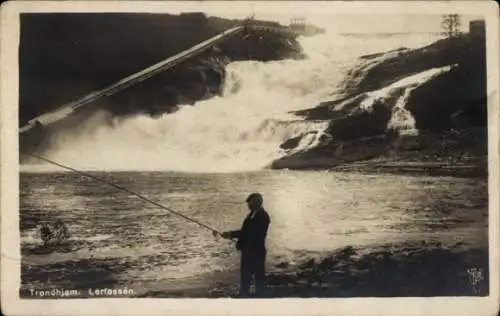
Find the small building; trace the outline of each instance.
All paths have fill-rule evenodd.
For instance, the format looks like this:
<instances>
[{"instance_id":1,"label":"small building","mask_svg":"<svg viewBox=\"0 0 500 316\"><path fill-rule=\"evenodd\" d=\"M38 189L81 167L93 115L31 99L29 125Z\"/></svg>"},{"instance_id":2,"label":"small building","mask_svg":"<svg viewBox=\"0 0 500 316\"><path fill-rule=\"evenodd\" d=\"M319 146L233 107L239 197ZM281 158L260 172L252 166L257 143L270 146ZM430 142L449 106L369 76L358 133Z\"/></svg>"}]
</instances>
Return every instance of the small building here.
<instances>
[{"instance_id":1,"label":"small building","mask_svg":"<svg viewBox=\"0 0 500 316\"><path fill-rule=\"evenodd\" d=\"M304 17L293 17L290 21L289 27L295 32L301 35L308 36L313 36L313 35L325 33L325 29L321 28L318 27L308 23Z\"/></svg>"},{"instance_id":2,"label":"small building","mask_svg":"<svg viewBox=\"0 0 500 316\"><path fill-rule=\"evenodd\" d=\"M469 32L472 36L484 38L485 36L485 21L483 20L474 20L469 22Z\"/></svg>"}]
</instances>

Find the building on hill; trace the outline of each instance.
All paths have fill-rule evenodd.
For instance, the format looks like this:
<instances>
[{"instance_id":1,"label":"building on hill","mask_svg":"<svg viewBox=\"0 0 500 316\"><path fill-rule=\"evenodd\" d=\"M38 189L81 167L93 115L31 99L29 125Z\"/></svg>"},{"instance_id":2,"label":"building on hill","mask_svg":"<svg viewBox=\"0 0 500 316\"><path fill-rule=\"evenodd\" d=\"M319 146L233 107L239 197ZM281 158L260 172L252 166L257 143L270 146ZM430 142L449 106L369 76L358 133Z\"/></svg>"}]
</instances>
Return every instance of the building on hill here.
<instances>
[{"instance_id":1,"label":"building on hill","mask_svg":"<svg viewBox=\"0 0 500 316\"><path fill-rule=\"evenodd\" d=\"M484 38L485 36L485 21L483 20L474 20L469 22L469 33L473 36Z\"/></svg>"},{"instance_id":2,"label":"building on hill","mask_svg":"<svg viewBox=\"0 0 500 316\"><path fill-rule=\"evenodd\" d=\"M320 28L309 23L307 23L306 19L302 17L295 17L290 20L289 28L300 35L307 36L313 36L313 35L325 33L325 29L321 28Z\"/></svg>"}]
</instances>

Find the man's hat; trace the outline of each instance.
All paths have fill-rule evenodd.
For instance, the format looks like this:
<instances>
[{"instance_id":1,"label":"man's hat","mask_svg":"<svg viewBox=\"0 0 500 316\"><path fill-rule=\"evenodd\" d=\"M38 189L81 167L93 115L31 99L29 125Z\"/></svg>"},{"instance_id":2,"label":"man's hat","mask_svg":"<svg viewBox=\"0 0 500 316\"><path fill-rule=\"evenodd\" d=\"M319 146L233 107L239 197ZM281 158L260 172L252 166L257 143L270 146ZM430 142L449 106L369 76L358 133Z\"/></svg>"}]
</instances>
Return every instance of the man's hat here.
<instances>
[{"instance_id":1,"label":"man's hat","mask_svg":"<svg viewBox=\"0 0 500 316\"><path fill-rule=\"evenodd\" d=\"M263 203L263 198L261 194L259 193L252 193L247 197L246 202L249 202L253 200L258 201L260 205L261 204Z\"/></svg>"}]
</instances>

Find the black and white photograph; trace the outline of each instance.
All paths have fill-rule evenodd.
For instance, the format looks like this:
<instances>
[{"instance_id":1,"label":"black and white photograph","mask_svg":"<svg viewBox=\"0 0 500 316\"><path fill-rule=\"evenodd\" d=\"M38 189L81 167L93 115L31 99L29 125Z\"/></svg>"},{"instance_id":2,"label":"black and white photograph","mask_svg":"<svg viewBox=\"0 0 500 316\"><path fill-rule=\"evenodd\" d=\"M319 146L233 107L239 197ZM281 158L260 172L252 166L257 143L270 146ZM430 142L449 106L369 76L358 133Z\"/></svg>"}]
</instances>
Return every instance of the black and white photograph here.
<instances>
[{"instance_id":1,"label":"black and white photograph","mask_svg":"<svg viewBox=\"0 0 500 316\"><path fill-rule=\"evenodd\" d=\"M497 20L486 17L487 8L498 13L496 5L483 5L476 11L455 10L398 12L329 10L329 3L323 3L314 10L289 9L296 4L282 1L282 7L264 2L228 2L216 6L204 2L188 5L163 3L163 9L111 10L63 10L18 13L16 55L18 75L9 84L18 85L13 121L17 146L16 210L1 209L12 214L19 256L16 296L22 301L47 300L158 298L222 298L234 301L321 298L489 297L497 294L497 281L492 282L491 238L492 195L499 180L492 178L491 142L498 142L496 133L498 104L491 104L497 77L491 73L487 38L497 34Z\"/></svg>"}]
</instances>

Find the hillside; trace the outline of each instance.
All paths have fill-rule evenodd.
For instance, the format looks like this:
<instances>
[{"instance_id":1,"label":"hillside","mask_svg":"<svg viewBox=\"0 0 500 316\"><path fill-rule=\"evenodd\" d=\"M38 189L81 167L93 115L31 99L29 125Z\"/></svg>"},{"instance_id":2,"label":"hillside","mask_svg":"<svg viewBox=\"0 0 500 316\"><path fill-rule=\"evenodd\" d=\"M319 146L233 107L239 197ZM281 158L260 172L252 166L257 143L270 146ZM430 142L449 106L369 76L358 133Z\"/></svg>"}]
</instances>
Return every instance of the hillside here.
<instances>
[{"instance_id":1,"label":"hillside","mask_svg":"<svg viewBox=\"0 0 500 316\"><path fill-rule=\"evenodd\" d=\"M21 20L21 36L19 52L19 125L23 126L32 118L60 107L65 104L78 99L93 91L105 88L123 78L161 61L244 22L240 20L231 20L206 16L202 13L189 13L177 15L161 14L104 13L66 14L23 14ZM289 58L301 60L304 56L295 34L259 31L252 31L240 34L187 61L116 94L98 100L84 107L79 113L47 128L36 129L20 137L21 149L26 150L43 149L42 140L50 139L50 134L69 126L81 124L88 115L93 115L97 109L105 109L112 119L141 114L156 116L177 111L179 105L191 105L198 101L208 99L221 94L226 72L226 65L232 61L249 60L269 61ZM275 27L280 24L264 21L253 21L259 25Z\"/></svg>"},{"instance_id":2,"label":"hillside","mask_svg":"<svg viewBox=\"0 0 500 316\"><path fill-rule=\"evenodd\" d=\"M76 99L94 90L102 88L193 46L228 29L243 24L242 20L230 20L206 16L202 13L189 13L177 15L162 14L92 13L66 14L23 14L21 20L21 35L19 52L20 76L20 126L32 118ZM97 107L104 107L116 114L148 113L153 115L170 111L177 103L186 104L209 97L218 92L223 81L225 65L230 61L247 60L277 60L285 58L302 58L302 48L292 34L253 31L249 34L232 38L204 54L165 73L159 75L123 93L102 101ZM260 25L279 26L276 22L254 21Z\"/></svg>"},{"instance_id":3,"label":"hillside","mask_svg":"<svg viewBox=\"0 0 500 316\"><path fill-rule=\"evenodd\" d=\"M289 146L289 154L273 163L272 168L311 169L321 169L342 166L345 170L350 164L365 162L363 169L372 169L386 162L420 162L423 169L443 171L442 167L436 167L435 163L444 162L449 165L461 162L480 174L485 172L487 144L486 83L485 48L484 35L468 33L452 39L443 39L424 47L412 50L403 49L361 57L359 68L351 70L345 82L345 93L341 98L321 103L311 109L295 112L307 120L323 120L329 122L328 128L323 132L318 146L294 153Z\"/></svg>"}]
</instances>

